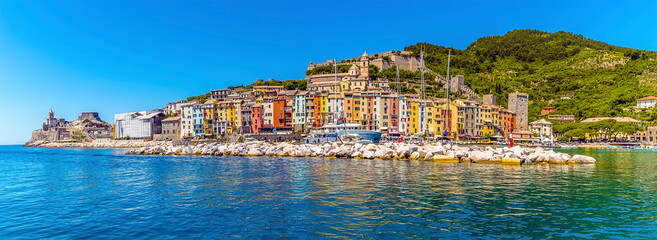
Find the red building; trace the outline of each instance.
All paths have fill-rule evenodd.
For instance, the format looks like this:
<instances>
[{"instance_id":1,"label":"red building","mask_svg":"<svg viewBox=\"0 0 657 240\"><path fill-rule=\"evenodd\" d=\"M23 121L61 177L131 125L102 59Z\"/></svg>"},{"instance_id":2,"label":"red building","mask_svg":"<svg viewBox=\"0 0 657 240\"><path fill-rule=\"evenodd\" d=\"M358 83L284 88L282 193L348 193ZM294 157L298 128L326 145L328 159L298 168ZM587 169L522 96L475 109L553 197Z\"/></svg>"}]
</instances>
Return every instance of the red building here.
<instances>
[{"instance_id":1,"label":"red building","mask_svg":"<svg viewBox=\"0 0 657 240\"><path fill-rule=\"evenodd\" d=\"M388 106L390 106L388 109L389 113L390 113L389 117L390 117L389 121L390 123L389 132L392 133L399 133L399 127L398 129L399 121L399 99L397 95L393 95L388 98Z\"/></svg>"},{"instance_id":2,"label":"red building","mask_svg":"<svg viewBox=\"0 0 657 240\"><path fill-rule=\"evenodd\" d=\"M277 96L277 97L266 101L263 106L267 105L267 109L262 113L266 115L263 120L264 124L260 126L260 133L267 132L292 131L292 107L288 105L287 99L283 96Z\"/></svg>"},{"instance_id":3,"label":"red building","mask_svg":"<svg viewBox=\"0 0 657 240\"><path fill-rule=\"evenodd\" d=\"M251 119L252 123L251 124L253 133L260 133L260 129L262 128L262 107L260 104L256 104L251 107Z\"/></svg>"},{"instance_id":4,"label":"red building","mask_svg":"<svg viewBox=\"0 0 657 240\"><path fill-rule=\"evenodd\" d=\"M286 129L291 130L292 126L292 110L291 106L288 106L287 101L284 97L280 97L272 99L273 107L274 127L278 130L282 130Z\"/></svg>"}]
</instances>

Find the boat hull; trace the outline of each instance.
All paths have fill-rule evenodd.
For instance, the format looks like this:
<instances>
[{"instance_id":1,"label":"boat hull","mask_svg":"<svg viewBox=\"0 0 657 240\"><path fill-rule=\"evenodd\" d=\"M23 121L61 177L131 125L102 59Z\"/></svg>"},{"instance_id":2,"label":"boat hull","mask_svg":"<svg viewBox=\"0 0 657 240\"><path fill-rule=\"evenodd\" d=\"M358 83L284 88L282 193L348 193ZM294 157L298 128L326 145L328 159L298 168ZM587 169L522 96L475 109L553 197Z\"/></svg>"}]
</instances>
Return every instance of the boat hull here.
<instances>
[{"instance_id":1,"label":"boat hull","mask_svg":"<svg viewBox=\"0 0 657 240\"><path fill-rule=\"evenodd\" d=\"M345 134L354 134L358 135L363 139L361 140L370 141L375 144L379 144L381 139L382 133L374 131L366 130L352 130L348 131L339 131L337 135L342 136ZM335 134L336 133L323 133L321 134L317 134L308 137L303 140L303 142L308 143L317 143L334 142L339 141Z\"/></svg>"},{"instance_id":2,"label":"boat hull","mask_svg":"<svg viewBox=\"0 0 657 240\"><path fill-rule=\"evenodd\" d=\"M350 131L340 131L337 133L341 136L346 133L351 134L356 134L362 137L363 140L368 140L376 144L380 143L382 133L374 131L366 130L352 130Z\"/></svg>"}]
</instances>

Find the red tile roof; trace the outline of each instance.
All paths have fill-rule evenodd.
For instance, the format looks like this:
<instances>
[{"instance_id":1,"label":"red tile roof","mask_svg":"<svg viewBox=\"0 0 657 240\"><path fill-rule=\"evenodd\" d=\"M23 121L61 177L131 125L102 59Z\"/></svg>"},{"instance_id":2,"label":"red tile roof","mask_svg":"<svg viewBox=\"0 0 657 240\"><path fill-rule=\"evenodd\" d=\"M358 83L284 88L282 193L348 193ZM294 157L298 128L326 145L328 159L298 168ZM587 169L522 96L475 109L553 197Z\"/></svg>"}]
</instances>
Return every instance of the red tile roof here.
<instances>
[{"instance_id":1,"label":"red tile roof","mask_svg":"<svg viewBox=\"0 0 657 240\"><path fill-rule=\"evenodd\" d=\"M657 97L653 96L649 96L642 98L636 100L638 101L653 100L657 100Z\"/></svg>"}]
</instances>

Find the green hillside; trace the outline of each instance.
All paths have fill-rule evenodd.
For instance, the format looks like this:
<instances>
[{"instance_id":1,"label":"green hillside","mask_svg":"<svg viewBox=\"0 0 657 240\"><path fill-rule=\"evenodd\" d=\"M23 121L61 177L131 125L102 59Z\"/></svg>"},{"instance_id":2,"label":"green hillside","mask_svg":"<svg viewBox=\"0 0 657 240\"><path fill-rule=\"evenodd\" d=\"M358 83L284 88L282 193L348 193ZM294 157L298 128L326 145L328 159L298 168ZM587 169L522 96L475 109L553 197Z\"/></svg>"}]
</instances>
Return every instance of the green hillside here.
<instances>
[{"instance_id":1,"label":"green hillside","mask_svg":"<svg viewBox=\"0 0 657 240\"><path fill-rule=\"evenodd\" d=\"M412 51L417 55L422 45L426 50L425 64L437 73L446 74L448 49L452 51L451 66L451 75L461 74L465 76L465 83L479 94L497 94L499 104L506 105L507 93L517 91L530 93L530 121L539 117L540 109L546 106L557 106L556 114L574 114L578 119L599 116L629 116L648 120L649 114L622 110L635 104L636 99L649 95L657 95L657 52L618 47L586 38L580 35L564 32L551 33L534 30L514 30L502 36L482 37L463 50L423 43L405 47L406 51ZM564 95L573 95L572 99L560 99Z\"/></svg>"}]
</instances>

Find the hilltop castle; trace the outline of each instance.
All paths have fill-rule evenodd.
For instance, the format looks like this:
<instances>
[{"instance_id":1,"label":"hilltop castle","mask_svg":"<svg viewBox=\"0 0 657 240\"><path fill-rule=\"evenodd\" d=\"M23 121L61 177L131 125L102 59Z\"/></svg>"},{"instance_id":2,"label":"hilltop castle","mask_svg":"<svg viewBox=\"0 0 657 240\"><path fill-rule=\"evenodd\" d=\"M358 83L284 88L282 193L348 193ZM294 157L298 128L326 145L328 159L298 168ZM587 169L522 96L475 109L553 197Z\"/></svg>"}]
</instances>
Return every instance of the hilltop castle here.
<instances>
[{"instance_id":1,"label":"hilltop castle","mask_svg":"<svg viewBox=\"0 0 657 240\"><path fill-rule=\"evenodd\" d=\"M377 81L370 76L370 66L376 66L376 68L382 70L390 68L398 65L400 70L416 71L420 69L421 62L419 57L411 56L413 52L401 51L387 51L389 52L379 53L372 55L368 55L365 51L361 57L347 59L337 63L333 60L329 60L321 63L316 63L310 62L307 69L306 79L308 84L308 90L321 92L326 91L330 92L355 91L364 91L373 88L387 88L387 82L383 82ZM313 70L320 68L325 71L320 71L316 74L311 74ZM335 75L335 64L339 69ZM342 70L351 65L347 71ZM340 89L335 89L336 85ZM337 85L336 82L336 74L337 76Z\"/></svg>"},{"instance_id":2,"label":"hilltop castle","mask_svg":"<svg viewBox=\"0 0 657 240\"><path fill-rule=\"evenodd\" d=\"M65 141L81 141L102 138L112 138L112 125L101 120L97 112L83 112L76 121L70 122L67 121L63 118L55 117L53 110L51 109L46 117L41 129L34 130L32 133L32 140Z\"/></svg>"}]
</instances>

